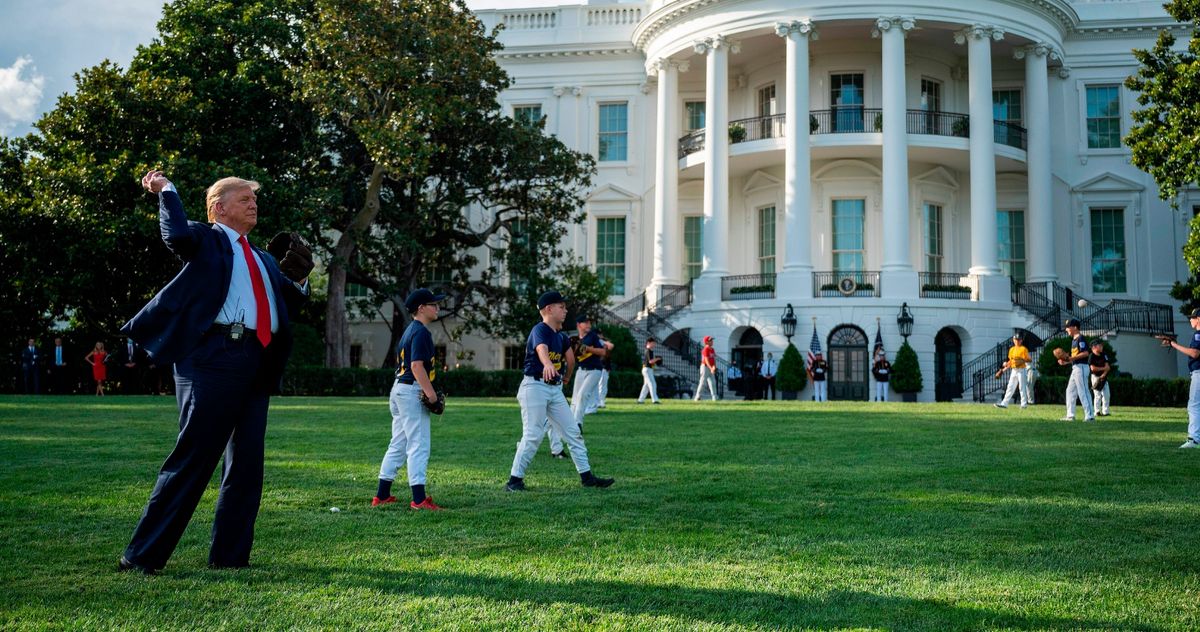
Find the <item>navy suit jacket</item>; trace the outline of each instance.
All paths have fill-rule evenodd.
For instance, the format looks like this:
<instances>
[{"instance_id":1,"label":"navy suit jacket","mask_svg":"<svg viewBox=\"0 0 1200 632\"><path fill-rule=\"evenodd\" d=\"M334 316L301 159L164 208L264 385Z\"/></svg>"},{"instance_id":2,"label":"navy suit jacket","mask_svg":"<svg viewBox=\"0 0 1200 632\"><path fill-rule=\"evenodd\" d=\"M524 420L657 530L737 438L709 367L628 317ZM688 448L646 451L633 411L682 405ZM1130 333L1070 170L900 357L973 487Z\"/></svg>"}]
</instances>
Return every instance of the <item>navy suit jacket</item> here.
<instances>
[{"instance_id":1,"label":"navy suit jacket","mask_svg":"<svg viewBox=\"0 0 1200 632\"><path fill-rule=\"evenodd\" d=\"M182 270L161 290L120 330L139 344L157 364L173 363L186 357L199 346L203 335L212 325L224 304L231 280L234 251L225 233L217 226L187 220L179 195L172 191L163 191L160 196L160 228L163 241L184 263ZM271 388L277 387L291 350L292 340L288 318L289 304L295 309L305 297L304 293L282 274L275 259L265 251L252 246L261 259L268 272L275 299L279 327L264 357L260 375Z\"/></svg>"}]
</instances>

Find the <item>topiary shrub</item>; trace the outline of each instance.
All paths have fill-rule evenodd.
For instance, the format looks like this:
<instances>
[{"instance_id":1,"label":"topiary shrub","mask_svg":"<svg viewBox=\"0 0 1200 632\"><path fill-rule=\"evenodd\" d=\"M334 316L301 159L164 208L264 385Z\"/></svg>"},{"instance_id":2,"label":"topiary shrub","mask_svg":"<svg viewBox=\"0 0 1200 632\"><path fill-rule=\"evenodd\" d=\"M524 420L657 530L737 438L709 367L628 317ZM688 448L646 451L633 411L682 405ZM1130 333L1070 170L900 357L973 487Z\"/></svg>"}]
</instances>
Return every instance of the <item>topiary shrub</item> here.
<instances>
[{"instance_id":1,"label":"topiary shrub","mask_svg":"<svg viewBox=\"0 0 1200 632\"><path fill-rule=\"evenodd\" d=\"M897 352L892 367L892 371L890 379L890 388L899 393L916 393L923 390L923 381L917 356L915 352L908 343L904 342Z\"/></svg>"},{"instance_id":2,"label":"topiary shrub","mask_svg":"<svg viewBox=\"0 0 1200 632\"><path fill-rule=\"evenodd\" d=\"M599 326L605 338L614 344L610 359L613 369L637 369L640 376L640 371L642 347L639 346L630 331L626 328L618 325L608 324L601 324Z\"/></svg>"},{"instance_id":3,"label":"topiary shrub","mask_svg":"<svg viewBox=\"0 0 1200 632\"><path fill-rule=\"evenodd\" d=\"M803 359L795 346L789 342L780 361L775 378L775 388L782 393L802 391L806 387L807 377Z\"/></svg>"}]
</instances>

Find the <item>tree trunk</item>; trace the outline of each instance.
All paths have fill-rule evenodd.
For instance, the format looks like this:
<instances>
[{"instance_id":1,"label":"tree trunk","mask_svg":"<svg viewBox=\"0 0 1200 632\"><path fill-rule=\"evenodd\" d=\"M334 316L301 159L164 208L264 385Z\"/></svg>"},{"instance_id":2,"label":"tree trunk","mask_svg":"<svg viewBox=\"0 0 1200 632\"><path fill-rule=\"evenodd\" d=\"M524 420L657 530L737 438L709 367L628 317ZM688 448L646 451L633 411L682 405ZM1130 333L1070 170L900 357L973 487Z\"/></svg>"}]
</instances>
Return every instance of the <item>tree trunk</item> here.
<instances>
[{"instance_id":1,"label":"tree trunk","mask_svg":"<svg viewBox=\"0 0 1200 632\"><path fill-rule=\"evenodd\" d=\"M409 319L402 304L405 297L394 296L392 297L394 308L390 336L389 345L382 364L383 368L391 368L396 366L396 347L404 332L409 322Z\"/></svg>"},{"instance_id":2,"label":"tree trunk","mask_svg":"<svg viewBox=\"0 0 1200 632\"><path fill-rule=\"evenodd\" d=\"M329 268L328 299L326 317L326 366L332 368L344 368L349 366L350 354L349 324L345 298L347 268L352 262L357 250L358 237L368 231L380 211L380 192L384 169L378 164L373 167L363 207L340 235Z\"/></svg>"}]
</instances>

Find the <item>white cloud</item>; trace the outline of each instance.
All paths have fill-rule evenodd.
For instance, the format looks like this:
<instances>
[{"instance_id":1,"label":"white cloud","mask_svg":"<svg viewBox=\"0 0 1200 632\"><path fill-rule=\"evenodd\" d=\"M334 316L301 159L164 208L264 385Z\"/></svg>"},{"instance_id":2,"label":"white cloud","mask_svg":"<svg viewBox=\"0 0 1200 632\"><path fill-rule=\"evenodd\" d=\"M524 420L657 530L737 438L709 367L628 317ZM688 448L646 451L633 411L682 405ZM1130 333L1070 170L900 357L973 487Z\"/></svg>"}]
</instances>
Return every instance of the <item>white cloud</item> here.
<instances>
[{"instance_id":1,"label":"white cloud","mask_svg":"<svg viewBox=\"0 0 1200 632\"><path fill-rule=\"evenodd\" d=\"M25 68L33 62L28 56L21 56L9 68L0 68L0 134L7 134L19 125L25 125L32 122L38 113L38 107L41 101L45 82L45 78L37 72L35 68L31 67L27 77L23 77Z\"/></svg>"}]
</instances>

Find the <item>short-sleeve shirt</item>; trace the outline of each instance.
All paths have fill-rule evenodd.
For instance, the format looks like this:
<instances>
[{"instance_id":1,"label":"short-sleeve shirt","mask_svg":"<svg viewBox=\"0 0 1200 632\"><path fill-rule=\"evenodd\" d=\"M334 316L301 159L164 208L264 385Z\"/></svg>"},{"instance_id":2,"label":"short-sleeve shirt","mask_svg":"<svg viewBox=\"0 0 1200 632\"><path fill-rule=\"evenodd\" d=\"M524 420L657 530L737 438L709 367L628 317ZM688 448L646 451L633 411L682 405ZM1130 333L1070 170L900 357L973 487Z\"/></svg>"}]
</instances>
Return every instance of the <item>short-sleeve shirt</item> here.
<instances>
[{"instance_id":1,"label":"short-sleeve shirt","mask_svg":"<svg viewBox=\"0 0 1200 632\"><path fill-rule=\"evenodd\" d=\"M533 327L527 339L526 352L523 370L524 375L541 378L543 374L543 368L542 363L536 351L537 347L543 344L547 346L550 360L556 371L562 371L567 345L567 339L544 322L540 322Z\"/></svg>"},{"instance_id":2,"label":"short-sleeve shirt","mask_svg":"<svg viewBox=\"0 0 1200 632\"><path fill-rule=\"evenodd\" d=\"M818 361L814 361L811 367L812 376L814 381L825 381L826 379L827 363L823 360Z\"/></svg>"},{"instance_id":3,"label":"short-sleeve shirt","mask_svg":"<svg viewBox=\"0 0 1200 632\"><path fill-rule=\"evenodd\" d=\"M707 346L702 349L702 364L709 366L714 366L716 357L715 350L712 346Z\"/></svg>"},{"instance_id":4,"label":"short-sleeve shirt","mask_svg":"<svg viewBox=\"0 0 1200 632\"><path fill-rule=\"evenodd\" d=\"M654 351L648 348L644 350L644 355L643 368L652 368L654 365L654 357L655 359Z\"/></svg>"},{"instance_id":5,"label":"short-sleeve shirt","mask_svg":"<svg viewBox=\"0 0 1200 632\"><path fill-rule=\"evenodd\" d=\"M415 378L412 373L411 366L413 362L420 361L428 373L431 381L435 378L435 372L433 368L434 348L431 334L424 324L419 321L414 320L406 329L397 347L399 362L397 375L399 383L411 385L415 383Z\"/></svg>"},{"instance_id":6,"label":"short-sleeve shirt","mask_svg":"<svg viewBox=\"0 0 1200 632\"><path fill-rule=\"evenodd\" d=\"M1008 356L1010 369L1020 369L1025 368L1026 364L1032 361L1027 348L1022 345L1015 345L1009 349Z\"/></svg>"},{"instance_id":7,"label":"short-sleeve shirt","mask_svg":"<svg viewBox=\"0 0 1200 632\"><path fill-rule=\"evenodd\" d=\"M603 369L603 363L601 357L593 354L587 351L583 351L581 357L577 358L578 368L586 370L598 370ZM580 340L583 346L596 348L602 347L602 343L596 331L592 330Z\"/></svg>"},{"instance_id":8,"label":"short-sleeve shirt","mask_svg":"<svg viewBox=\"0 0 1200 632\"><path fill-rule=\"evenodd\" d=\"M1193 332L1193 338L1189 348L1196 349L1200 349L1200 331ZM1200 370L1200 358L1189 359L1188 366L1189 371L1193 371Z\"/></svg>"},{"instance_id":9,"label":"short-sleeve shirt","mask_svg":"<svg viewBox=\"0 0 1200 632\"><path fill-rule=\"evenodd\" d=\"M1106 353L1101 352L1099 353L1093 353L1090 358L1089 361L1090 366L1100 368L1107 366L1109 361Z\"/></svg>"},{"instance_id":10,"label":"short-sleeve shirt","mask_svg":"<svg viewBox=\"0 0 1200 632\"><path fill-rule=\"evenodd\" d=\"M1072 355L1079 353L1090 353L1090 346L1084 336L1078 335L1071 341L1071 347ZM1088 364L1089 360L1086 356L1085 358L1072 360L1072 365L1083 365Z\"/></svg>"}]
</instances>

